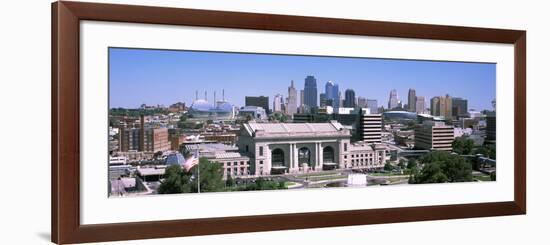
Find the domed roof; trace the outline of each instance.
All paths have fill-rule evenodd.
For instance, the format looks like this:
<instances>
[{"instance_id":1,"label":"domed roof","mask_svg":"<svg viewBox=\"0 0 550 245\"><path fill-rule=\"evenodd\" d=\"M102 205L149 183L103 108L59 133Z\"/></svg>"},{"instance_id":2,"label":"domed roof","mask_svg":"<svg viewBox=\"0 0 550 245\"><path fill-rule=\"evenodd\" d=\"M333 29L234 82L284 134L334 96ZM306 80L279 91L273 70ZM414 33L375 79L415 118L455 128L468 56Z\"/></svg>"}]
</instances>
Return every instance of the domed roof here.
<instances>
[{"instance_id":1,"label":"domed roof","mask_svg":"<svg viewBox=\"0 0 550 245\"><path fill-rule=\"evenodd\" d=\"M214 108L212 104L205 100L200 99L194 101L190 108L191 110L200 111L208 111Z\"/></svg>"},{"instance_id":2,"label":"domed roof","mask_svg":"<svg viewBox=\"0 0 550 245\"><path fill-rule=\"evenodd\" d=\"M225 101L218 101L216 107L217 110L222 111L232 111L232 106L229 102Z\"/></svg>"}]
</instances>

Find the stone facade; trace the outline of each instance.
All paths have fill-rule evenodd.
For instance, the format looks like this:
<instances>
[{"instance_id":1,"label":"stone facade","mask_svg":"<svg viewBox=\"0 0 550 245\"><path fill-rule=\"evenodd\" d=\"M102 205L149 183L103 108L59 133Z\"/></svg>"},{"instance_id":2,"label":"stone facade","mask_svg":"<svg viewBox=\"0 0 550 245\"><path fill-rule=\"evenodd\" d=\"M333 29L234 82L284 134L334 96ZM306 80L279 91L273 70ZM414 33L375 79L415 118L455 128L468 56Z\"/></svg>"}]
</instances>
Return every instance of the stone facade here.
<instances>
[{"instance_id":1,"label":"stone facade","mask_svg":"<svg viewBox=\"0 0 550 245\"><path fill-rule=\"evenodd\" d=\"M379 156L373 145L361 144L363 145L350 144L351 135L349 130L343 128L341 124L335 121L328 123L263 123L251 122L244 125L240 133L237 144L241 153L250 157L250 174L258 176L275 174L296 173L315 171L338 168L352 168L357 166L351 164L352 155L366 156L370 153L372 167L380 167Z\"/></svg>"}]
</instances>

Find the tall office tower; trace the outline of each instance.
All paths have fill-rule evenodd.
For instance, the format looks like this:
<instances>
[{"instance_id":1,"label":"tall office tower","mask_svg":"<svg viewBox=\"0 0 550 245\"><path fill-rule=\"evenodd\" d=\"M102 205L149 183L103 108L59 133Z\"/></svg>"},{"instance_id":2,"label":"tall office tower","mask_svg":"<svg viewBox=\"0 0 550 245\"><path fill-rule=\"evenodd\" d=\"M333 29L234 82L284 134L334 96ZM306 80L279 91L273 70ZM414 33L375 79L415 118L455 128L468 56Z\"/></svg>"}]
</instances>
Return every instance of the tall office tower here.
<instances>
[{"instance_id":1,"label":"tall office tower","mask_svg":"<svg viewBox=\"0 0 550 245\"><path fill-rule=\"evenodd\" d=\"M367 106L370 110L370 113L377 114L375 113L379 113L378 104L377 105L377 100L373 99L367 99L366 104L367 102L367 104L366 108Z\"/></svg>"},{"instance_id":2,"label":"tall office tower","mask_svg":"<svg viewBox=\"0 0 550 245\"><path fill-rule=\"evenodd\" d=\"M442 116L443 116L447 119L453 118L452 117L452 97L447 94L446 96L442 97L442 99L440 101L442 109Z\"/></svg>"},{"instance_id":3,"label":"tall office tower","mask_svg":"<svg viewBox=\"0 0 550 245\"><path fill-rule=\"evenodd\" d=\"M345 90L345 94L344 107L346 107L351 108L356 106L355 99L355 94L354 90L350 89L346 89L348 90Z\"/></svg>"},{"instance_id":4,"label":"tall office tower","mask_svg":"<svg viewBox=\"0 0 550 245\"><path fill-rule=\"evenodd\" d=\"M408 92L408 111L412 112L416 112L416 93L415 89L410 88Z\"/></svg>"},{"instance_id":5,"label":"tall office tower","mask_svg":"<svg viewBox=\"0 0 550 245\"><path fill-rule=\"evenodd\" d=\"M295 87L294 86L294 82L292 79L291 84L292 85L288 87L288 93L286 110L286 114L291 115L296 114L298 105L297 102L297 92Z\"/></svg>"},{"instance_id":6,"label":"tall office tower","mask_svg":"<svg viewBox=\"0 0 550 245\"><path fill-rule=\"evenodd\" d=\"M300 102L298 104L299 106L304 105L304 90L300 90L300 95L299 93L300 97Z\"/></svg>"},{"instance_id":7,"label":"tall office tower","mask_svg":"<svg viewBox=\"0 0 550 245\"><path fill-rule=\"evenodd\" d=\"M264 108L267 114L269 111L269 100L268 96L245 96L245 106L255 106Z\"/></svg>"},{"instance_id":8,"label":"tall office tower","mask_svg":"<svg viewBox=\"0 0 550 245\"><path fill-rule=\"evenodd\" d=\"M426 104L425 97L423 96L416 96L416 102L415 106L416 112L417 114L421 114L425 113L426 109Z\"/></svg>"},{"instance_id":9,"label":"tall office tower","mask_svg":"<svg viewBox=\"0 0 550 245\"><path fill-rule=\"evenodd\" d=\"M377 143L381 143L382 139L382 115L380 114L371 113L369 108L361 108L360 113L360 121L359 130L360 140L366 143L372 144Z\"/></svg>"},{"instance_id":10,"label":"tall office tower","mask_svg":"<svg viewBox=\"0 0 550 245\"><path fill-rule=\"evenodd\" d=\"M357 100L357 106L363 108L367 107L367 102L366 98L362 97L358 97Z\"/></svg>"},{"instance_id":11,"label":"tall office tower","mask_svg":"<svg viewBox=\"0 0 550 245\"><path fill-rule=\"evenodd\" d=\"M496 112L492 111L493 112L488 112L486 116L486 142L490 144L495 144L496 140Z\"/></svg>"},{"instance_id":12,"label":"tall office tower","mask_svg":"<svg viewBox=\"0 0 550 245\"><path fill-rule=\"evenodd\" d=\"M327 102L327 97L325 93L321 93L319 96L319 106L321 107L332 106L332 104L328 105Z\"/></svg>"},{"instance_id":13,"label":"tall office tower","mask_svg":"<svg viewBox=\"0 0 550 245\"><path fill-rule=\"evenodd\" d=\"M452 118L452 96L451 98L448 94L445 96L441 96L433 97L431 100L431 104L430 108L431 110L431 114L435 116L442 116L448 119Z\"/></svg>"},{"instance_id":14,"label":"tall office tower","mask_svg":"<svg viewBox=\"0 0 550 245\"><path fill-rule=\"evenodd\" d=\"M317 95L318 95L317 90L317 85L316 80L314 76L308 76L305 78L304 91L304 104L311 108L314 108L318 106L318 102Z\"/></svg>"},{"instance_id":15,"label":"tall office tower","mask_svg":"<svg viewBox=\"0 0 550 245\"><path fill-rule=\"evenodd\" d=\"M332 81L328 81L325 85L325 95L326 93L327 100L332 100L332 105L330 105L337 109L340 105L339 100L339 85L335 83Z\"/></svg>"},{"instance_id":16,"label":"tall office tower","mask_svg":"<svg viewBox=\"0 0 550 245\"><path fill-rule=\"evenodd\" d=\"M393 89L390 91L390 95L388 103L388 109L390 110L398 107L399 105L398 93L397 92L395 89Z\"/></svg>"},{"instance_id":17,"label":"tall office tower","mask_svg":"<svg viewBox=\"0 0 550 245\"><path fill-rule=\"evenodd\" d=\"M441 112L440 113L440 108L439 104L440 98L438 97L433 97L430 101L430 111L432 116L440 116Z\"/></svg>"},{"instance_id":18,"label":"tall office tower","mask_svg":"<svg viewBox=\"0 0 550 245\"><path fill-rule=\"evenodd\" d=\"M426 121L419 125L415 129L415 148L430 150L435 150L452 151L452 143L454 140L454 130L453 126L445 125L444 122Z\"/></svg>"},{"instance_id":19,"label":"tall office tower","mask_svg":"<svg viewBox=\"0 0 550 245\"><path fill-rule=\"evenodd\" d=\"M462 98L453 97L452 100L452 116L456 118L460 117L464 117L468 115L468 109L467 100Z\"/></svg>"},{"instance_id":20,"label":"tall office tower","mask_svg":"<svg viewBox=\"0 0 550 245\"><path fill-rule=\"evenodd\" d=\"M274 96L273 105L273 111L276 112L281 112L283 108L283 96L279 94L278 94Z\"/></svg>"}]
</instances>

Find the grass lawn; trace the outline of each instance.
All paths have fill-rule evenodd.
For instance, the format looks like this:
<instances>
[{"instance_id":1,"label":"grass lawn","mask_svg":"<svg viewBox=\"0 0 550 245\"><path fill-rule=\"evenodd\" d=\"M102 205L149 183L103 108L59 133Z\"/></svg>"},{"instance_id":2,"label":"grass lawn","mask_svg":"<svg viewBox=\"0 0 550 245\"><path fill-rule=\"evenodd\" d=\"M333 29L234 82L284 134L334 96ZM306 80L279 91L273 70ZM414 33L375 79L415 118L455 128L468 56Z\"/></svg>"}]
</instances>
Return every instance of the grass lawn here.
<instances>
[{"instance_id":1,"label":"grass lawn","mask_svg":"<svg viewBox=\"0 0 550 245\"><path fill-rule=\"evenodd\" d=\"M328 180L340 180L347 179L347 176L343 175L332 175L328 176L321 176L307 179L312 182Z\"/></svg>"}]
</instances>

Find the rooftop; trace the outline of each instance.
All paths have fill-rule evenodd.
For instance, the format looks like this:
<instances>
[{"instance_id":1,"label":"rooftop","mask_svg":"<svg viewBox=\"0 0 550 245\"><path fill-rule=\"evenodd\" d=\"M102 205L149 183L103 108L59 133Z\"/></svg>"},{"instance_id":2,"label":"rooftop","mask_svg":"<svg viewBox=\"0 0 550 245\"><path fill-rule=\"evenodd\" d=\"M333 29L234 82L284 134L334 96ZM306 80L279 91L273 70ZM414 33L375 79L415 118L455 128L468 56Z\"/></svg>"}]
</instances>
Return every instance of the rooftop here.
<instances>
[{"instance_id":1,"label":"rooftop","mask_svg":"<svg viewBox=\"0 0 550 245\"><path fill-rule=\"evenodd\" d=\"M142 176L159 175L164 175L166 169L164 168L139 168L138 171L138 173Z\"/></svg>"},{"instance_id":2,"label":"rooftop","mask_svg":"<svg viewBox=\"0 0 550 245\"><path fill-rule=\"evenodd\" d=\"M247 157L240 153L234 152L219 152L215 153L215 159L221 159L236 158Z\"/></svg>"},{"instance_id":3,"label":"rooftop","mask_svg":"<svg viewBox=\"0 0 550 245\"><path fill-rule=\"evenodd\" d=\"M244 129L251 137L281 137L302 136L300 137L309 136L350 136L350 132L339 123L335 121L332 121L328 123L266 123L250 122L244 125Z\"/></svg>"}]
</instances>

